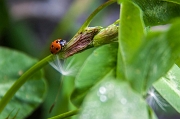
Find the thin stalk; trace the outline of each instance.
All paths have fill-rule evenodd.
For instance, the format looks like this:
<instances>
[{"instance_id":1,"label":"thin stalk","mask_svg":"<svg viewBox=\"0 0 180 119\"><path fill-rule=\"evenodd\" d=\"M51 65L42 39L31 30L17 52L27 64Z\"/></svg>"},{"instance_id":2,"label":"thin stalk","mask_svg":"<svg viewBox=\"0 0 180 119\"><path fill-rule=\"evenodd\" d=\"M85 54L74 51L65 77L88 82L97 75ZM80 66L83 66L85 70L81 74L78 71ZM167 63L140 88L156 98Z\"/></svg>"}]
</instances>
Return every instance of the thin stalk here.
<instances>
[{"instance_id":1,"label":"thin stalk","mask_svg":"<svg viewBox=\"0 0 180 119\"><path fill-rule=\"evenodd\" d=\"M97 13L99 13L101 10L110 5L113 3L114 3L118 0L110 0L106 2L97 8L86 20L80 28L78 32L79 33L83 31L84 31L85 28L88 27L90 23Z\"/></svg>"}]
</instances>

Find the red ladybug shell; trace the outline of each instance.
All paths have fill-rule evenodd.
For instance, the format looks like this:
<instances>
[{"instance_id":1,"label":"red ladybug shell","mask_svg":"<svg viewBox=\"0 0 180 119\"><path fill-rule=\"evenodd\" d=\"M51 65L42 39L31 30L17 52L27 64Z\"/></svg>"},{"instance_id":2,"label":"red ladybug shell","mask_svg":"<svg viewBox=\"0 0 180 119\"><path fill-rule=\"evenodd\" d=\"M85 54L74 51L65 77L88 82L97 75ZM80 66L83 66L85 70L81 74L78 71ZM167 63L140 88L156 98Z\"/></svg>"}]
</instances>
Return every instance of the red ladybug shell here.
<instances>
[{"instance_id":1,"label":"red ladybug shell","mask_svg":"<svg viewBox=\"0 0 180 119\"><path fill-rule=\"evenodd\" d=\"M58 39L56 40L51 43L50 50L52 54L57 54L62 48L61 44L60 43L61 39Z\"/></svg>"}]
</instances>

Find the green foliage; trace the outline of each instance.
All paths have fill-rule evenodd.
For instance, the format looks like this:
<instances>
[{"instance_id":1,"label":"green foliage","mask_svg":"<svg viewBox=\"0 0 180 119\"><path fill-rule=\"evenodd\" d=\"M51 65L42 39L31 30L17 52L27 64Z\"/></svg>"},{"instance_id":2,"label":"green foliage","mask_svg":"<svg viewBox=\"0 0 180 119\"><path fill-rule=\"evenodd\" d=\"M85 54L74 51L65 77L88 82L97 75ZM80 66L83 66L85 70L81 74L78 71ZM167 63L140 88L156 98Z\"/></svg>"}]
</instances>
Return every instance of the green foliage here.
<instances>
[{"instance_id":1,"label":"green foliage","mask_svg":"<svg viewBox=\"0 0 180 119\"><path fill-rule=\"evenodd\" d=\"M21 119L25 118L27 116L32 113L33 110L37 108L37 107L44 99L46 92L46 85L42 71L39 71L33 75L19 90L1 113L0 118L8 118L6 117L13 118L16 114L16 118ZM0 73L0 97L2 98L3 96L16 80L29 68L37 62L37 60L29 57L28 56L16 51L1 47L0 50L0 68L1 66ZM16 88L12 89L15 90L15 89Z\"/></svg>"},{"instance_id":2,"label":"green foliage","mask_svg":"<svg viewBox=\"0 0 180 119\"><path fill-rule=\"evenodd\" d=\"M120 78L124 80L126 79L128 75L126 69L127 71L127 67L128 63L132 57L134 57L135 52L138 50L141 45L143 41L144 33L145 32L144 25L142 18L140 9L136 6L129 2L124 2L126 3L122 3L121 7L122 7L120 15L121 20L120 18L119 36L118 34L119 39L118 41L119 43L118 52L117 56L118 54L117 67L117 74L118 78Z\"/></svg>"},{"instance_id":3,"label":"green foliage","mask_svg":"<svg viewBox=\"0 0 180 119\"><path fill-rule=\"evenodd\" d=\"M180 5L178 0L118 0L118 3L121 5L120 14L119 28L113 24L116 27L112 27L112 32L118 29L118 42L110 39L109 34L107 34L102 31L100 36L95 36L93 43L101 47L89 49L66 59L65 66L70 64L70 69L76 67L76 74L73 76L62 76L66 81L70 79L74 81L74 87L71 85L67 85L63 88L65 93L68 93L66 99L68 103L72 102L78 110L68 112L52 118L56 119L68 117L77 113L80 108L80 112L76 118L82 118L90 119L97 118L114 119L118 118L125 119L136 119L140 117L143 119L155 119L157 118L151 108L147 105L146 98L149 88L153 86L159 93L176 111L180 112L180 95L179 90L180 76L179 72L180 52L180 35L179 31L180 27ZM43 80L44 79L41 71L38 71L52 59L53 55L50 55L39 62L32 67L20 77L21 73L25 71L37 61L14 51L10 51L3 48L0 51L0 64L1 68L0 73L2 87L0 94L2 97L0 104L0 109L2 111L7 102L8 104L2 113L3 117L7 117L8 114L13 117L17 111L12 111L13 104L15 108L20 108L16 116L22 118L26 116L43 100L45 91L45 84ZM107 6L116 1L112 0L102 5L91 14L79 30L77 34L81 34L91 21L96 14ZM151 26L164 25L162 30L155 30ZM106 39L112 43L103 45L108 42L103 40ZM15 95L9 103L8 102L15 93ZM112 36L116 35L116 31ZM31 79L27 81L28 77ZM67 103L66 109L69 105ZM73 63L70 61L74 60ZM116 39L117 37L112 37Z\"/></svg>"},{"instance_id":4,"label":"green foliage","mask_svg":"<svg viewBox=\"0 0 180 119\"><path fill-rule=\"evenodd\" d=\"M81 114L80 112L79 118L99 118L103 117L112 118L128 118L125 116L129 115L131 119L139 117L138 115L144 115L143 119L144 118L156 118L153 112L147 113L149 109L147 108L145 103L139 102L134 102L131 99L137 96L138 100L145 100L141 97L145 94L155 81L157 81L166 74L169 73L168 72L175 62L175 60L179 55L180 38L178 30L180 27L178 20L171 21L179 15L179 11L176 11L180 6L176 5L172 5L168 3L163 4L168 4L166 7L162 5L163 9L171 6L171 11L168 11L168 13L158 14L155 18L142 9L141 5L137 6L136 3L122 1L121 6L120 21L119 34L119 45L118 50L115 54L110 52L118 48L113 46L111 50L108 50L107 46L102 46L94 51L95 52L104 49L100 52L108 54L109 55L103 55L99 58L93 58L90 60L88 58L80 69L75 79L75 89L71 97L73 103L78 106L82 107ZM162 87L155 86L155 90L157 87L157 91L161 90L159 93L178 111L179 109L179 105L178 101L172 102L175 100L180 100L178 95L178 91L173 91L172 95L166 96L167 90L162 91L162 88ZM163 24L170 23L173 25L163 27L164 29L159 31L151 29L148 30L147 26L152 25ZM134 97L130 92L130 97L121 93L114 93L118 90L125 91L132 90L132 92L136 91L138 92ZM124 105L116 100L122 100L125 99L130 99L126 100L128 103ZM112 76L108 77L107 75L109 71L114 69ZM116 60L107 65L108 60L112 59L113 56ZM108 82L111 82L113 87L109 88L107 87ZM101 88L106 91L104 94L100 94ZM173 90L170 85L166 88L170 91ZM130 110L127 115L123 110ZM144 109L138 111L139 106ZM174 12L174 14L169 15L169 12ZM156 4L159 5L155 2L152 2L152 4ZM93 63L96 64L94 67ZM89 57L93 56L91 54ZM105 63L106 65L101 65ZM143 110L145 112L140 112ZM170 98L174 97L175 99ZM128 106L129 103L131 106ZM157 7L156 5L153 6Z\"/></svg>"}]
</instances>

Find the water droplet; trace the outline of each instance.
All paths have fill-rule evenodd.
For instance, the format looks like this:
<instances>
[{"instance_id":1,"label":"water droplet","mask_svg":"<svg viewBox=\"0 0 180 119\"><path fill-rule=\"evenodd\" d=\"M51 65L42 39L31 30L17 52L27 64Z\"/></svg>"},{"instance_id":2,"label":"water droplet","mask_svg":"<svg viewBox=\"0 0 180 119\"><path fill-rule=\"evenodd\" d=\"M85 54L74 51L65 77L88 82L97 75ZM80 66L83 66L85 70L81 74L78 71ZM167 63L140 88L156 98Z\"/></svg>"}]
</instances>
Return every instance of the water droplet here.
<instances>
[{"instance_id":1,"label":"water droplet","mask_svg":"<svg viewBox=\"0 0 180 119\"><path fill-rule=\"evenodd\" d=\"M120 100L123 105L125 105L127 102L128 101L124 98L123 98Z\"/></svg>"},{"instance_id":2,"label":"water droplet","mask_svg":"<svg viewBox=\"0 0 180 119\"><path fill-rule=\"evenodd\" d=\"M101 95L100 97L100 101L105 102L107 101L107 97L105 95Z\"/></svg>"},{"instance_id":3,"label":"water droplet","mask_svg":"<svg viewBox=\"0 0 180 119\"><path fill-rule=\"evenodd\" d=\"M100 86L99 91L101 94L105 94L106 92L106 88L105 87L101 87Z\"/></svg>"}]
</instances>

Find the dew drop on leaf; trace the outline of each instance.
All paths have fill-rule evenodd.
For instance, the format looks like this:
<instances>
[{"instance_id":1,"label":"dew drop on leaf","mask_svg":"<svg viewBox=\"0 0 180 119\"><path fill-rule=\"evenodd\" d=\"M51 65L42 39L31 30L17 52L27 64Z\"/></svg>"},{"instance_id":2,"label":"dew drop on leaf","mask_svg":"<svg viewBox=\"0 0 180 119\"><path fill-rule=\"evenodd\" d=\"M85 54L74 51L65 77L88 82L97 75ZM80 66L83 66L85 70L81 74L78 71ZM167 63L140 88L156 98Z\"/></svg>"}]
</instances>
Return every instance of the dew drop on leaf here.
<instances>
[{"instance_id":1,"label":"dew drop on leaf","mask_svg":"<svg viewBox=\"0 0 180 119\"><path fill-rule=\"evenodd\" d=\"M105 87L101 87L100 86L99 91L101 94L105 94L106 92L106 88Z\"/></svg>"}]
</instances>

